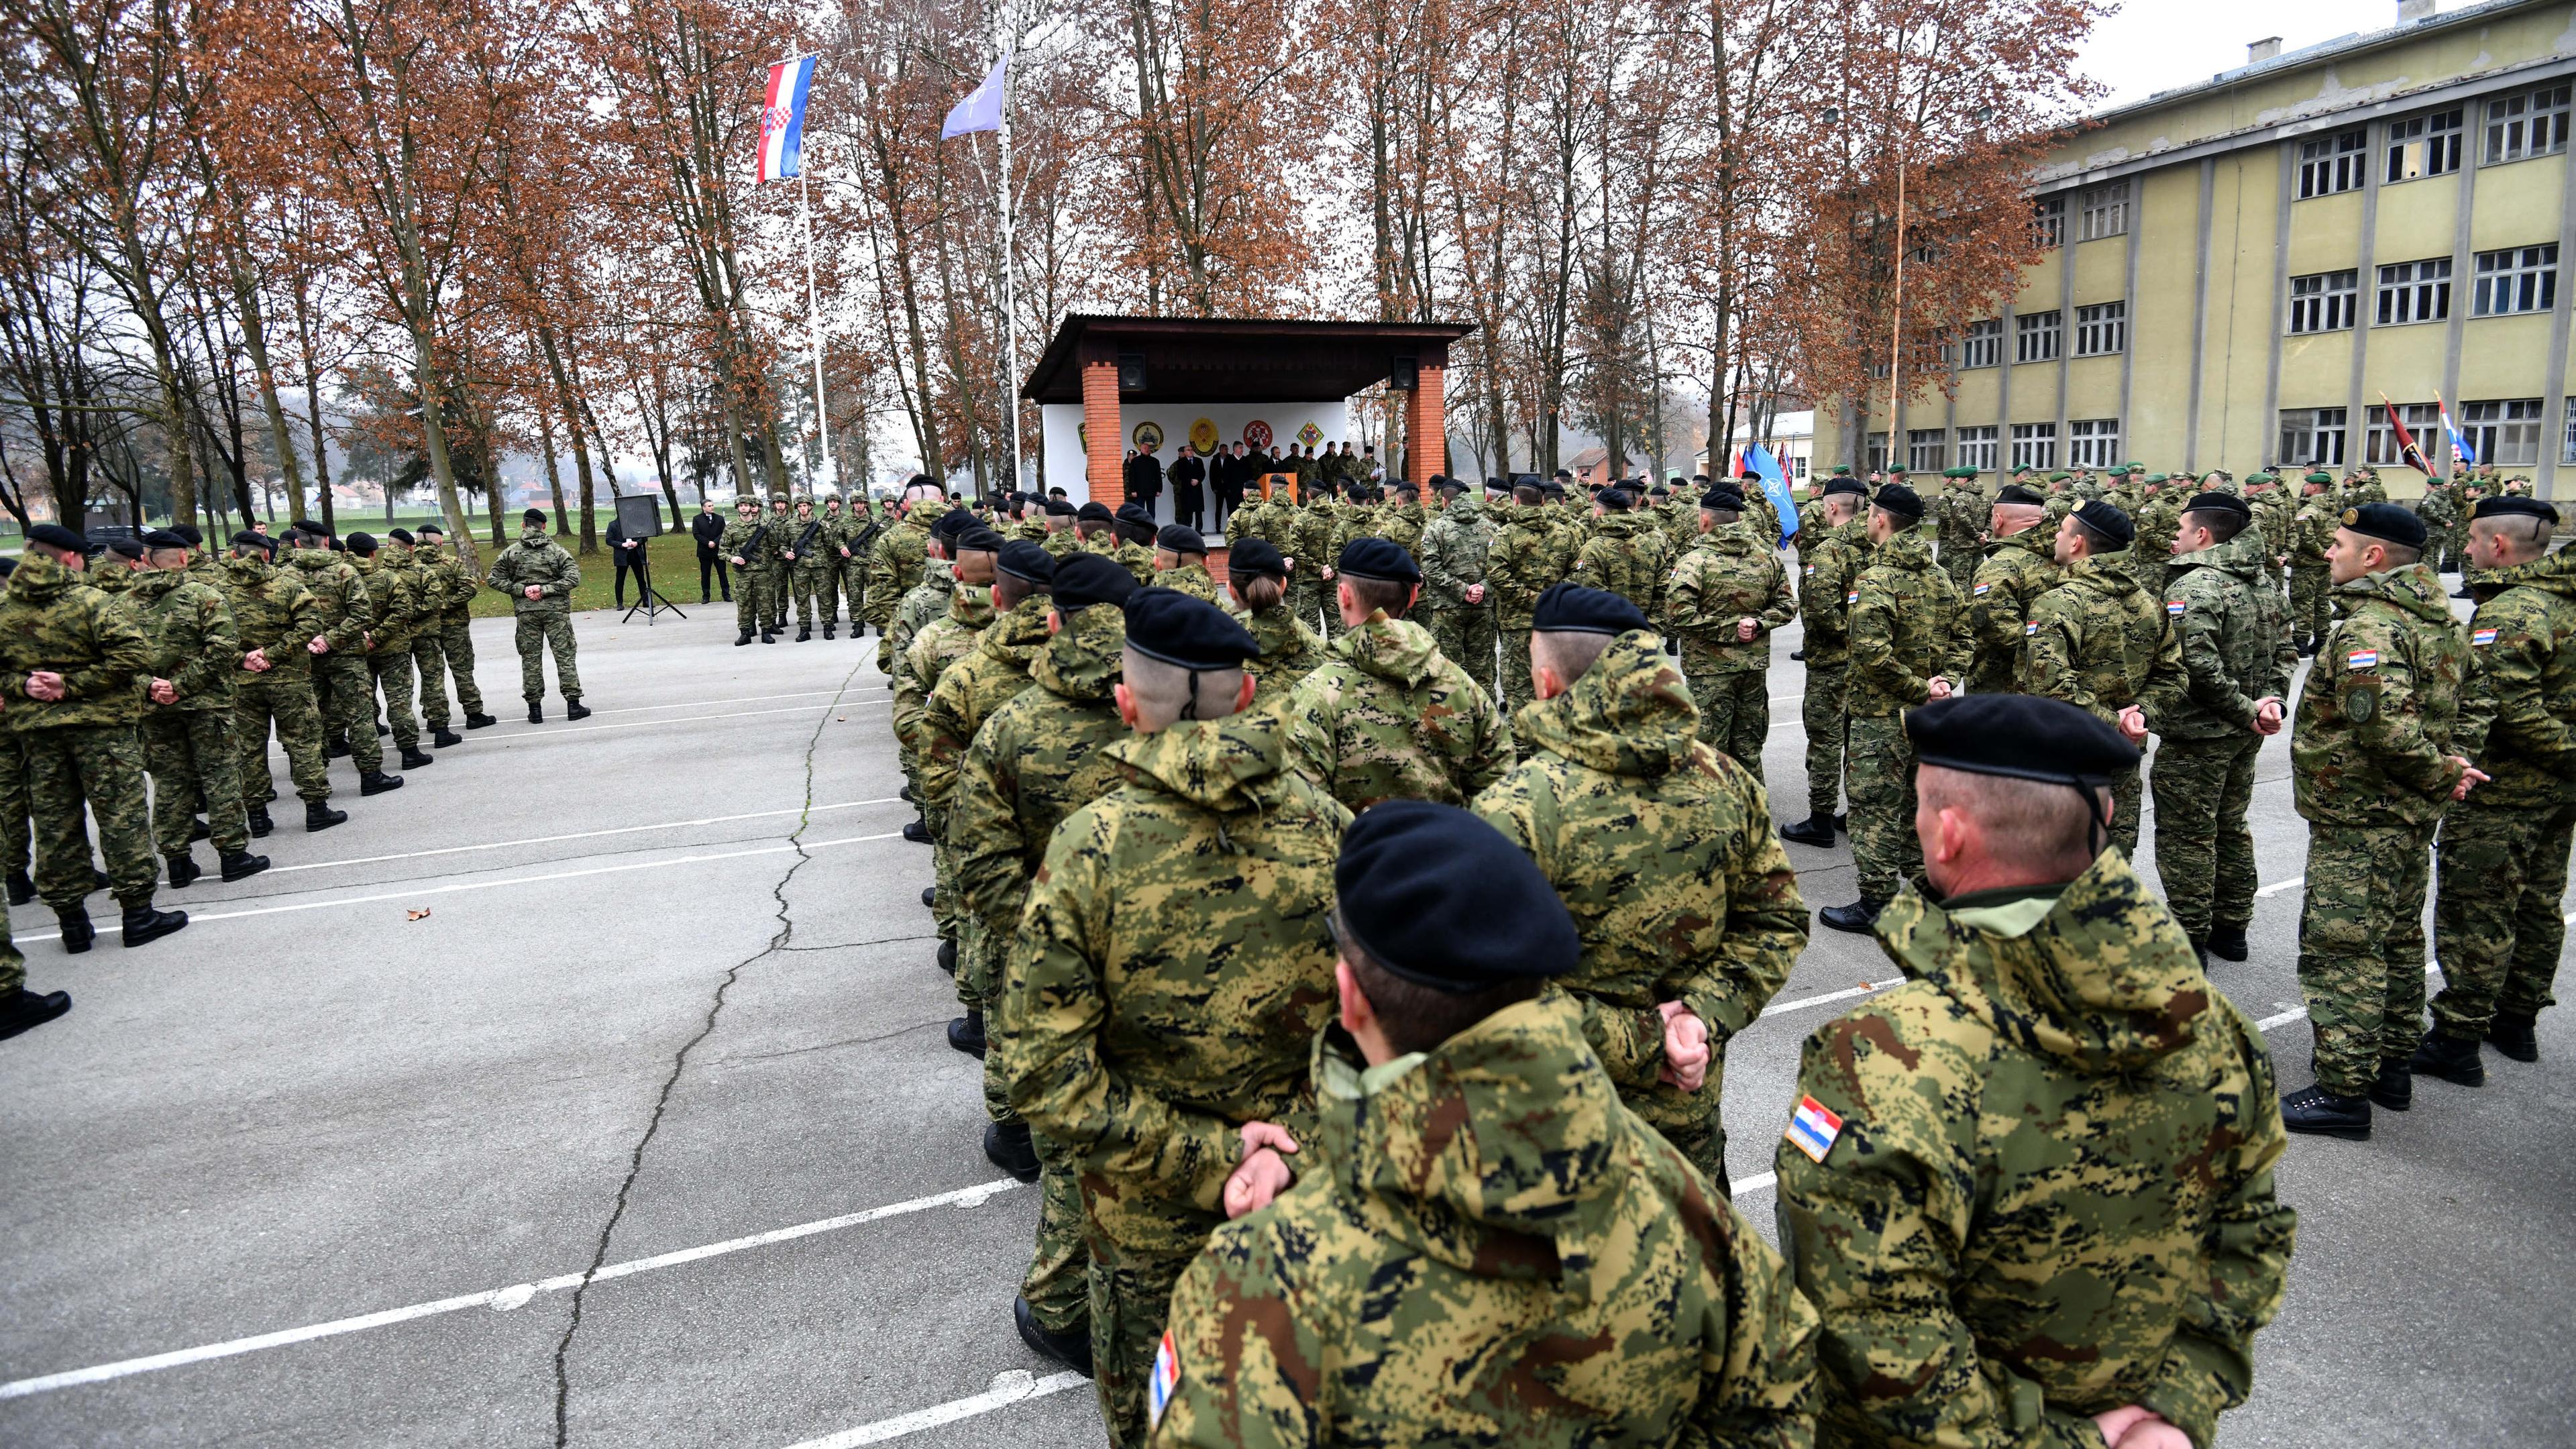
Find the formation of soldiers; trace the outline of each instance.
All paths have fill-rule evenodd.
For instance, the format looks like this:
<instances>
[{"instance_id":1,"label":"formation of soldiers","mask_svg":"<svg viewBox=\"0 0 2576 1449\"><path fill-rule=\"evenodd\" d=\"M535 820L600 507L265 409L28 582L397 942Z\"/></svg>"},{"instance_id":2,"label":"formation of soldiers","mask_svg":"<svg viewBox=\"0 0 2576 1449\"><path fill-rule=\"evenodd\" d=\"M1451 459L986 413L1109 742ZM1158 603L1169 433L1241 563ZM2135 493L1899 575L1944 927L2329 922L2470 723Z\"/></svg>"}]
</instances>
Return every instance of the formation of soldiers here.
<instances>
[{"instance_id":1,"label":"formation of soldiers","mask_svg":"<svg viewBox=\"0 0 2576 1449\"><path fill-rule=\"evenodd\" d=\"M88 952L96 939L86 897L107 889L121 909L122 944L134 949L186 927L186 912L156 908L159 888L183 889L203 876L192 842L210 839L222 881L243 881L270 866L250 845L276 830L269 739L281 745L308 834L342 824L328 761L348 758L362 798L403 788L405 776L387 772L386 737L404 770L421 770L468 731L494 725L476 683L469 606L483 586L512 597L530 722L542 722L543 651L553 648L567 718L585 717L568 616L580 570L530 509L518 543L500 551L484 580L467 574L438 524L338 536L318 522L234 533L221 557L187 524L95 544L55 524L34 526L0 596L0 867L12 908L42 900L55 913L66 953ZM0 912L0 1037L15 1035L69 1011L69 993L27 991L23 960Z\"/></svg>"},{"instance_id":2,"label":"formation of soldiers","mask_svg":"<svg viewBox=\"0 0 2576 1449\"><path fill-rule=\"evenodd\" d=\"M2069 1443L2200 1445L2250 1389L2249 1341L2278 1305L2294 1221L2270 1186L2288 1131L2367 1136L2371 1106L2406 1110L2415 1071L2476 1086L2482 1042L2529 1061L2559 952L2576 776L2576 569L2551 548L2555 511L2498 481L2460 525L2478 613L2462 628L2435 578L2442 505L2392 506L2371 473L2166 477L2133 465L2108 476L1950 473L1937 491L1836 469L1792 521L1760 490L1704 479L1596 487L1580 511L1571 477L1284 485L1230 519L1222 582L1197 531L1126 509L1013 498L978 512L917 479L873 551L899 752L936 880L925 894L962 1007L948 1040L983 1061L987 1156L1042 1189L1041 1221L1014 1320L1032 1349L1093 1375L1114 1444L1662 1442L1690 1424L1710 1443L2020 1442L2048 1422ZM1772 1255L1725 1204L1722 1050L1785 982L1811 920L1783 845L1849 838L1860 899L1817 913L1828 928L1874 933L1911 980L1814 1034L1778 1162L1783 1255ZM2261 740L2287 730L2311 843L2299 972L2317 1034L2317 1085L2280 1096L2260 1032L2210 984L2211 961L2243 961L2256 884L2246 817ZM1776 825L1761 778L1773 631L1803 619L1808 817ZM2426 1031L2421 913L2429 880L2446 980ZM2161 897L2128 866L2151 789ZM1945 1189L1967 1180L2005 1183L1992 1203Z\"/></svg>"}]
</instances>

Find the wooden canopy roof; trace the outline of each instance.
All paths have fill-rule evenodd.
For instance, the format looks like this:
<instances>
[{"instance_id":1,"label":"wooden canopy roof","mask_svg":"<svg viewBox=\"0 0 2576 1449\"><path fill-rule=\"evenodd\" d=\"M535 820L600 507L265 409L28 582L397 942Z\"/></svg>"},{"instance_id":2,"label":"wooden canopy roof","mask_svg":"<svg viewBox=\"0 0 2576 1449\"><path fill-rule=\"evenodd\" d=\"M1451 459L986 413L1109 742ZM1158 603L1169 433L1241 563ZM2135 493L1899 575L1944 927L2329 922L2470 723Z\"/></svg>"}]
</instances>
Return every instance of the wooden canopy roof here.
<instances>
[{"instance_id":1,"label":"wooden canopy roof","mask_svg":"<svg viewBox=\"0 0 2576 1449\"><path fill-rule=\"evenodd\" d=\"M1446 345L1475 332L1474 325L1446 323L1381 323L1252 318L1182 318L1068 314L1025 382L1020 396L1043 404L1080 402L1082 363L1118 361L1131 382L1140 373L1143 386L1121 386L1121 403L1230 402L1234 401L1337 402L1389 378L1400 357L1414 357L1423 366L1444 365Z\"/></svg>"}]
</instances>

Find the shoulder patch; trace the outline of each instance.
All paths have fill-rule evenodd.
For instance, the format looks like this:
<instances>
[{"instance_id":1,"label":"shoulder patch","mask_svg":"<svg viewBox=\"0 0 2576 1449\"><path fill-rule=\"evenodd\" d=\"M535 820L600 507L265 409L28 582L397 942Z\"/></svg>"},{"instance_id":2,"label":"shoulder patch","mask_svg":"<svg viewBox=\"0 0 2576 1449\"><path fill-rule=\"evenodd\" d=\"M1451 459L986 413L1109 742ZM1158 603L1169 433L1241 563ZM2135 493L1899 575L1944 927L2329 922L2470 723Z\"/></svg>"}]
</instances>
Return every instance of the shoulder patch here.
<instances>
[{"instance_id":1,"label":"shoulder patch","mask_svg":"<svg viewBox=\"0 0 2576 1449\"><path fill-rule=\"evenodd\" d=\"M2476 647L2483 647L2492 645L2498 635L2498 629L2490 627L2476 630L2472 633L2471 640L2472 645Z\"/></svg>"},{"instance_id":2,"label":"shoulder patch","mask_svg":"<svg viewBox=\"0 0 2576 1449\"><path fill-rule=\"evenodd\" d=\"M2375 649L2364 648L2349 651L2345 654L2343 663L2347 670L2359 670L2375 668L2380 661L2380 653Z\"/></svg>"},{"instance_id":3,"label":"shoulder patch","mask_svg":"<svg viewBox=\"0 0 2576 1449\"><path fill-rule=\"evenodd\" d=\"M1803 565L1802 572L1802 576L1812 576L1816 571L1816 565L1810 563Z\"/></svg>"},{"instance_id":4,"label":"shoulder patch","mask_svg":"<svg viewBox=\"0 0 2576 1449\"><path fill-rule=\"evenodd\" d=\"M1844 1120L1810 1096L1802 1096L1784 1133L1784 1139L1818 1163L1822 1163L1838 1137ZM1158 1383L1161 1364L1158 1358L1157 1369Z\"/></svg>"},{"instance_id":5,"label":"shoulder patch","mask_svg":"<svg viewBox=\"0 0 2576 1449\"><path fill-rule=\"evenodd\" d=\"M1860 597L1860 592L1856 589L1846 592L1845 601L1847 605L1856 604Z\"/></svg>"},{"instance_id":6,"label":"shoulder patch","mask_svg":"<svg viewBox=\"0 0 2576 1449\"><path fill-rule=\"evenodd\" d=\"M2173 599L2166 602L2165 609L2169 616L2180 617L2186 613L2187 603L2182 599Z\"/></svg>"},{"instance_id":7,"label":"shoulder patch","mask_svg":"<svg viewBox=\"0 0 2576 1449\"><path fill-rule=\"evenodd\" d=\"M2024 631L2026 637L2035 637L2039 627L2038 621L2034 619L2025 621Z\"/></svg>"},{"instance_id":8,"label":"shoulder patch","mask_svg":"<svg viewBox=\"0 0 2576 1449\"><path fill-rule=\"evenodd\" d=\"M1981 597L1991 592L1994 585L1990 582L1980 582L1973 585L1971 595Z\"/></svg>"},{"instance_id":9,"label":"shoulder patch","mask_svg":"<svg viewBox=\"0 0 2576 1449\"><path fill-rule=\"evenodd\" d=\"M1171 1333L1167 1327L1159 1341L1149 1381L1149 1427L1158 1425L1180 1381L1181 1371L1176 1348Z\"/></svg>"}]
</instances>

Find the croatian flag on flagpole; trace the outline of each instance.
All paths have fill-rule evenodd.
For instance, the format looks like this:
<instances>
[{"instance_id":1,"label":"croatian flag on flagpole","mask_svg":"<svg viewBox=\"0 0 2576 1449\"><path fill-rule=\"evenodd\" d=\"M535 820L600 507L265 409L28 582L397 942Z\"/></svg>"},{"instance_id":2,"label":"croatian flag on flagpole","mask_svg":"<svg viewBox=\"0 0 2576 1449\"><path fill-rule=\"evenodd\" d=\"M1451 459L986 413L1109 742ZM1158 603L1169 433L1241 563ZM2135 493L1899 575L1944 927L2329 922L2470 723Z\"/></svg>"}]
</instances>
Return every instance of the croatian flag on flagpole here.
<instances>
[{"instance_id":1,"label":"croatian flag on flagpole","mask_svg":"<svg viewBox=\"0 0 2576 1449\"><path fill-rule=\"evenodd\" d=\"M801 140L803 120L817 57L809 55L772 64L761 119L760 181L771 181L795 178L801 176Z\"/></svg>"},{"instance_id":2,"label":"croatian flag on flagpole","mask_svg":"<svg viewBox=\"0 0 2576 1449\"><path fill-rule=\"evenodd\" d=\"M945 118L941 135L942 141L976 131L998 131L1001 127L1006 75L1009 58L1007 51L995 64L981 83L952 109Z\"/></svg>"}]
</instances>

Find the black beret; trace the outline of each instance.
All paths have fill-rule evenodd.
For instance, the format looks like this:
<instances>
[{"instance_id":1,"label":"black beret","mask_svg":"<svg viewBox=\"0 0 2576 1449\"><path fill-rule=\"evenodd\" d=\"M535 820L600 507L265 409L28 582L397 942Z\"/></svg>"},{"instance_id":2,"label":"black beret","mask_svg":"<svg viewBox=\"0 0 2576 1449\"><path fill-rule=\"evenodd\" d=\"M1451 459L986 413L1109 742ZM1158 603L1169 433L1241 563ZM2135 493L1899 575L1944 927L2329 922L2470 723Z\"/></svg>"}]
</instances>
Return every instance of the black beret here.
<instances>
[{"instance_id":1,"label":"black beret","mask_svg":"<svg viewBox=\"0 0 2576 1449\"><path fill-rule=\"evenodd\" d=\"M1745 504L1745 497L1737 488L1720 486L1710 488L1699 499L1698 505L1701 509L1742 512Z\"/></svg>"},{"instance_id":2,"label":"black beret","mask_svg":"<svg viewBox=\"0 0 2576 1449\"><path fill-rule=\"evenodd\" d=\"M172 530L157 529L146 532L142 537L143 544L149 549L185 549L188 545L185 539Z\"/></svg>"},{"instance_id":3,"label":"black beret","mask_svg":"<svg viewBox=\"0 0 2576 1449\"><path fill-rule=\"evenodd\" d=\"M522 514L523 524L527 526L544 526L547 521L547 516L542 510L535 508L529 508Z\"/></svg>"},{"instance_id":4,"label":"black beret","mask_svg":"<svg viewBox=\"0 0 2576 1449\"><path fill-rule=\"evenodd\" d=\"M391 540L408 545L414 542L414 536L407 530L397 527L388 530L388 536Z\"/></svg>"},{"instance_id":5,"label":"black beret","mask_svg":"<svg viewBox=\"0 0 2576 1449\"><path fill-rule=\"evenodd\" d=\"M13 574L18 562L16 558L7 556L0 556L0 578L5 578Z\"/></svg>"},{"instance_id":6,"label":"black beret","mask_svg":"<svg viewBox=\"0 0 2576 1449\"><path fill-rule=\"evenodd\" d=\"M1150 525L1153 521L1150 511L1145 505L1135 502L1129 502L1122 505L1116 512L1114 516L1117 521Z\"/></svg>"},{"instance_id":7,"label":"black beret","mask_svg":"<svg viewBox=\"0 0 2576 1449\"><path fill-rule=\"evenodd\" d=\"M1189 670L1216 670L1237 668L1246 659L1260 656L1260 647L1245 630L1217 606L1181 591L1160 587L1146 587L1129 594L1124 607L1127 646L1146 657Z\"/></svg>"},{"instance_id":8,"label":"black beret","mask_svg":"<svg viewBox=\"0 0 2576 1449\"><path fill-rule=\"evenodd\" d=\"M1889 483L1881 486L1874 498L1874 506L1893 515L1914 521L1920 521L1924 515L1924 506L1919 496L1908 485Z\"/></svg>"},{"instance_id":9,"label":"black beret","mask_svg":"<svg viewBox=\"0 0 2576 1449\"><path fill-rule=\"evenodd\" d=\"M2097 534L2112 541L2117 547L2124 548L2134 541L2135 531L2133 523L2124 511L2105 501L2097 499L2084 502L2074 510L2072 515Z\"/></svg>"},{"instance_id":10,"label":"black beret","mask_svg":"<svg viewBox=\"0 0 2576 1449\"><path fill-rule=\"evenodd\" d=\"M967 531L981 526L980 520L971 511L960 508L954 508L944 513L930 525L930 532L934 538L947 547L956 538Z\"/></svg>"},{"instance_id":11,"label":"black beret","mask_svg":"<svg viewBox=\"0 0 2576 1449\"><path fill-rule=\"evenodd\" d=\"M1131 573L1106 555L1079 551L1056 566L1052 588L1053 605L1058 612L1068 616L1085 607L1102 604L1122 605L1138 587Z\"/></svg>"},{"instance_id":12,"label":"black beret","mask_svg":"<svg viewBox=\"0 0 2576 1449\"><path fill-rule=\"evenodd\" d=\"M1489 492L1507 492L1514 486L1511 480L1498 476L1488 476L1484 481L1484 489Z\"/></svg>"},{"instance_id":13,"label":"black beret","mask_svg":"<svg viewBox=\"0 0 2576 1449\"><path fill-rule=\"evenodd\" d=\"M247 545L256 547L265 552L272 552L278 544L276 539L247 530L235 531L230 537L229 542L232 546L238 547ZM34 539L34 534L31 530L30 538ZM45 540L35 539L40 542Z\"/></svg>"},{"instance_id":14,"label":"black beret","mask_svg":"<svg viewBox=\"0 0 2576 1449\"><path fill-rule=\"evenodd\" d=\"M370 556L377 551L378 543L372 534L362 531L349 534L346 541L348 550L361 556ZM239 535L235 535L238 542Z\"/></svg>"},{"instance_id":15,"label":"black beret","mask_svg":"<svg viewBox=\"0 0 2576 1449\"><path fill-rule=\"evenodd\" d=\"M1263 539L1248 538L1231 546L1228 561L1229 574L1259 575L1284 578L1287 572L1285 558L1276 547Z\"/></svg>"},{"instance_id":16,"label":"black beret","mask_svg":"<svg viewBox=\"0 0 2576 1449\"><path fill-rule=\"evenodd\" d=\"M1347 497L1354 501L1364 501L1369 498L1371 490L1365 480L1353 480L1346 485L1345 492Z\"/></svg>"},{"instance_id":17,"label":"black beret","mask_svg":"<svg viewBox=\"0 0 2576 1449\"><path fill-rule=\"evenodd\" d=\"M2030 506L2044 506L2046 501L2043 495L2023 485L2017 483L2006 485L1998 491L1994 501L1998 504L2014 504Z\"/></svg>"},{"instance_id":18,"label":"black beret","mask_svg":"<svg viewBox=\"0 0 2576 1449\"><path fill-rule=\"evenodd\" d=\"M145 552L145 545L140 539L126 536L118 536L107 540L105 546L107 550L128 559L141 558Z\"/></svg>"},{"instance_id":19,"label":"black beret","mask_svg":"<svg viewBox=\"0 0 2576 1449\"><path fill-rule=\"evenodd\" d=\"M1106 505L1096 501L1087 501L1076 510L1077 521L1098 522L1112 522L1115 516Z\"/></svg>"},{"instance_id":20,"label":"black beret","mask_svg":"<svg viewBox=\"0 0 2576 1449\"><path fill-rule=\"evenodd\" d=\"M1175 524L1162 527L1155 537L1156 548L1181 555L1203 554L1208 550L1203 537L1197 530L1184 525Z\"/></svg>"},{"instance_id":21,"label":"black beret","mask_svg":"<svg viewBox=\"0 0 2576 1449\"><path fill-rule=\"evenodd\" d=\"M1560 496L1566 496L1567 490L1562 482L1552 479L1545 482L1541 485L1543 492Z\"/></svg>"},{"instance_id":22,"label":"black beret","mask_svg":"<svg viewBox=\"0 0 2576 1449\"><path fill-rule=\"evenodd\" d=\"M2472 517L2478 519L2498 517L2527 516L2555 521L2558 516L2555 505L2526 495L2513 494L2497 496L2480 500L2472 510Z\"/></svg>"},{"instance_id":23,"label":"black beret","mask_svg":"<svg viewBox=\"0 0 2576 1449\"><path fill-rule=\"evenodd\" d=\"M2340 522L2342 528L2355 534L2419 550L2428 534L2424 523L2412 510L2393 503L2367 503L2344 511Z\"/></svg>"},{"instance_id":24,"label":"black beret","mask_svg":"<svg viewBox=\"0 0 2576 1449\"><path fill-rule=\"evenodd\" d=\"M1532 626L1533 632L1580 632L1612 635L1649 628L1648 620L1638 606L1621 594L1560 581L1543 592L1533 605Z\"/></svg>"},{"instance_id":25,"label":"black beret","mask_svg":"<svg viewBox=\"0 0 2576 1449\"><path fill-rule=\"evenodd\" d=\"M1844 469L1823 485L1820 495L1826 497L1844 495L1866 496L1866 486L1848 475L1848 470Z\"/></svg>"},{"instance_id":26,"label":"black beret","mask_svg":"<svg viewBox=\"0 0 2576 1449\"><path fill-rule=\"evenodd\" d=\"M26 536L29 542L43 544L56 549L87 553L89 545L88 540L80 533L58 524L46 523L35 525L28 529Z\"/></svg>"},{"instance_id":27,"label":"black beret","mask_svg":"<svg viewBox=\"0 0 2576 1449\"><path fill-rule=\"evenodd\" d=\"M202 532L192 524L176 524L170 531L180 535L190 547L199 546L203 540Z\"/></svg>"},{"instance_id":28,"label":"black beret","mask_svg":"<svg viewBox=\"0 0 2576 1449\"><path fill-rule=\"evenodd\" d=\"M1031 583L1051 586L1056 570L1055 559L1036 543L1025 539L1015 539L1004 543L998 552L996 570Z\"/></svg>"},{"instance_id":29,"label":"black beret","mask_svg":"<svg viewBox=\"0 0 2576 1449\"><path fill-rule=\"evenodd\" d=\"M1079 510L1068 499L1060 497L1048 497L1043 500L1044 511L1051 516L1075 516Z\"/></svg>"},{"instance_id":30,"label":"black beret","mask_svg":"<svg viewBox=\"0 0 2576 1449\"><path fill-rule=\"evenodd\" d=\"M1630 508L1634 501L1628 491L1621 487L1613 486L1602 489L1596 497L1603 507L1611 511L1620 511Z\"/></svg>"},{"instance_id":31,"label":"black beret","mask_svg":"<svg viewBox=\"0 0 2576 1449\"><path fill-rule=\"evenodd\" d=\"M1465 492L1470 485L1463 479L1443 475L1434 477L1432 485L1436 492L1453 495Z\"/></svg>"},{"instance_id":32,"label":"black beret","mask_svg":"<svg viewBox=\"0 0 2576 1449\"><path fill-rule=\"evenodd\" d=\"M965 552L1000 553L1005 543L1001 535L979 524L974 524L954 534L949 546L952 552Z\"/></svg>"},{"instance_id":33,"label":"black beret","mask_svg":"<svg viewBox=\"0 0 2576 1449\"><path fill-rule=\"evenodd\" d=\"M1362 813L1345 832L1335 870L1336 917L1347 944L1392 976L1458 996L1484 991L1516 979L1563 976L1575 970L1581 955L1579 934L1562 900L1531 858L1501 832L1469 810L1426 801L1395 798Z\"/></svg>"},{"instance_id":34,"label":"black beret","mask_svg":"<svg viewBox=\"0 0 2576 1449\"><path fill-rule=\"evenodd\" d=\"M1363 536L1352 539L1342 550L1336 564L1337 571L1346 576L1403 584L1418 584L1423 580L1418 565L1410 553L1389 539L1375 536Z\"/></svg>"},{"instance_id":35,"label":"black beret","mask_svg":"<svg viewBox=\"0 0 2576 1449\"><path fill-rule=\"evenodd\" d=\"M2016 693L1980 693L1928 703L1905 713L1904 726L1919 763L1972 773L2082 785L2104 785L2136 770L2140 752L2111 725L2086 710L2059 700Z\"/></svg>"},{"instance_id":36,"label":"black beret","mask_svg":"<svg viewBox=\"0 0 2576 1449\"><path fill-rule=\"evenodd\" d=\"M2223 512L2230 513L2241 519L2251 518L2251 508L2235 495L2221 492L2211 491L2197 494L2186 503L2182 512Z\"/></svg>"},{"instance_id":37,"label":"black beret","mask_svg":"<svg viewBox=\"0 0 2576 1449\"><path fill-rule=\"evenodd\" d=\"M444 530L439 524L433 521L424 523L417 531L419 535L438 535L443 537Z\"/></svg>"}]
</instances>

